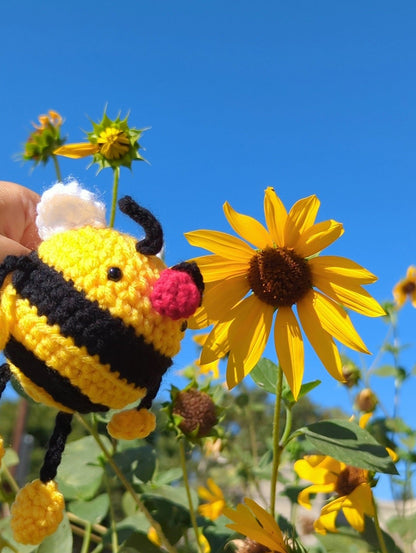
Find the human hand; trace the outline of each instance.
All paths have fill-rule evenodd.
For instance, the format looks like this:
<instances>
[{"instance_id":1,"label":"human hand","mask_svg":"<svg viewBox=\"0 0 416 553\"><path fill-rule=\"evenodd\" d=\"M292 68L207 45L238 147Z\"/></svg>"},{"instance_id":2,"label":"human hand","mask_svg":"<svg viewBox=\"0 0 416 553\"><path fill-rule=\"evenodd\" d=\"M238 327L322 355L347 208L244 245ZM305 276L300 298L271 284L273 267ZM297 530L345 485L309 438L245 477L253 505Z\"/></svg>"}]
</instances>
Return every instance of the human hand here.
<instances>
[{"instance_id":1,"label":"human hand","mask_svg":"<svg viewBox=\"0 0 416 553\"><path fill-rule=\"evenodd\" d=\"M2 262L7 255L20 255L28 253L32 250L37 248L41 240L39 236L35 222L36 216L36 207L39 200L39 195L29 189L14 183L4 181L0 181L0 262Z\"/></svg>"}]
</instances>

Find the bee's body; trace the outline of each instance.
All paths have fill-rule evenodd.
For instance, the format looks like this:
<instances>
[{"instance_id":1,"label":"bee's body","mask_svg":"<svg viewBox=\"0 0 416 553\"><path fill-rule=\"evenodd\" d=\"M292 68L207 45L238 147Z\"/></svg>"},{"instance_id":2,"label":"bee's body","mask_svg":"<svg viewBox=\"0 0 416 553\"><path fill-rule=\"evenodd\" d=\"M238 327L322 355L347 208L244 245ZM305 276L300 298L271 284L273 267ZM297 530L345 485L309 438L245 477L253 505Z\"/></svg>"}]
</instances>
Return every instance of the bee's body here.
<instances>
[{"instance_id":1,"label":"bee's body","mask_svg":"<svg viewBox=\"0 0 416 553\"><path fill-rule=\"evenodd\" d=\"M171 359L179 350L186 320L200 303L203 285L199 271L194 264L184 263L169 269L156 255L162 247L163 239L160 225L150 212L139 206L130 198L124 198L119 206L146 230L146 237L141 241L110 228L98 228L89 225L55 233L42 242L37 251L25 256L9 256L0 266L0 349L4 349L8 363L0 367L0 394L12 372L29 396L60 411L41 473L41 482L48 485L55 476L70 426L72 413L102 412L111 409L121 409L140 400L140 407L114 416L108 428L114 437L137 437L147 435L154 426L154 416L147 412L160 386L162 376L171 364ZM23 541L32 539L20 525L17 533Z\"/></svg>"}]
</instances>

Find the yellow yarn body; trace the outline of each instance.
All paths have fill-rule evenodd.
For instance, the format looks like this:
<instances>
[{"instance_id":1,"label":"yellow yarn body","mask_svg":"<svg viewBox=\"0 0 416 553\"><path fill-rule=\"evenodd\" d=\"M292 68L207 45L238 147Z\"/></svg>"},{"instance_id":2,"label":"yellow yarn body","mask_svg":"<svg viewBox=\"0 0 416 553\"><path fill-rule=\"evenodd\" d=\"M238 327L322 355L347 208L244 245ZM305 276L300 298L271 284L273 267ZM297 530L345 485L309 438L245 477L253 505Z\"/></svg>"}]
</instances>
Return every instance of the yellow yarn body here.
<instances>
[{"instance_id":1,"label":"yellow yarn body","mask_svg":"<svg viewBox=\"0 0 416 553\"><path fill-rule=\"evenodd\" d=\"M146 390L142 388L137 388L132 384L118 378L118 373L110 371L110 366L101 364L97 356L90 356L85 347L78 348L71 337L62 336L58 325L48 325L45 316L38 316L36 307L29 304L28 300L16 297L14 308L15 315L10 322L10 334L41 360L47 362L48 366L56 370L84 393L95 403L99 403L114 409L119 409L144 397ZM28 395L36 401L41 402L67 412L72 411L57 402L41 388L37 386L16 367L10 363L11 370L21 383ZM3 295L10 294L14 296L14 290L11 284L4 290Z\"/></svg>"},{"instance_id":2,"label":"yellow yarn body","mask_svg":"<svg viewBox=\"0 0 416 553\"><path fill-rule=\"evenodd\" d=\"M136 251L136 239L110 228L100 229L89 227L58 233L42 243L38 250L39 258L65 276L65 280L72 280L77 290L85 292L88 300L97 301L101 308L109 310L114 317L118 317L135 329L137 336L142 335L147 343L152 344L157 351L169 357L173 357L179 352L181 340L184 334L181 330L182 320L173 320L156 312L152 307L149 297L152 286L166 267L162 260L156 256L145 256ZM108 269L113 266L120 267L123 272L123 278L117 282L108 280L107 273Z\"/></svg>"},{"instance_id":3,"label":"yellow yarn body","mask_svg":"<svg viewBox=\"0 0 416 553\"><path fill-rule=\"evenodd\" d=\"M157 256L144 256L136 251L136 239L112 229L98 229L91 226L56 234L41 244L38 251L39 258L73 284L76 290L83 293L89 301L98 303L100 308L109 312L113 317L121 319L126 326L133 327L136 335L140 336L158 352L168 357L174 356L179 350L183 333L181 329L182 321L173 320L156 312L152 307L149 297L154 283L166 265ZM4 347L9 335L76 387L94 403L103 405L113 409L120 409L141 399L146 395L146 388L137 386L121 377L118 372L110 370L110 366L100 362L98 355L90 355L84 346L78 347L72 337L62 335L59 326L48 324L47 317L39 314L36 306L30 304L29 300L20 297L8 276L3 287L1 299L1 311L4 324L0 333L0 346ZM31 380L29 375L24 375L19 368L10 363L10 368L29 396L35 400L66 412L72 411ZM108 279L108 271L112 266L122 269L122 278L116 282Z\"/></svg>"}]
</instances>

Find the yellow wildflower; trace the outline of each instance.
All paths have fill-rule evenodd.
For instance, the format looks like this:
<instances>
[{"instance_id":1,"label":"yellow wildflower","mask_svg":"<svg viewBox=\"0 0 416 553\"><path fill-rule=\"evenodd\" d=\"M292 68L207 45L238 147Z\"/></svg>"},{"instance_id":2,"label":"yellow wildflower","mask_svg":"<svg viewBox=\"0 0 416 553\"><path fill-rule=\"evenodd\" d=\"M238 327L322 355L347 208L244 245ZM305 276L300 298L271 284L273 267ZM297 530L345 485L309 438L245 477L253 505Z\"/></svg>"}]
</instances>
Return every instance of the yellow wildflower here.
<instances>
[{"instance_id":1,"label":"yellow wildflower","mask_svg":"<svg viewBox=\"0 0 416 553\"><path fill-rule=\"evenodd\" d=\"M30 134L24 146L24 151L21 158L26 161L34 161L35 165L41 163L46 164L57 148L63 145L65 141L60 134L61 127L63 120L60 114L53 110L49 110L47 114L43 114L38 117L39 123L32 123L34 129Z\"/></svg>"},{"instance_id":2,"label":"yellow wildflower","mask_svg":"<svg viewBox=\"0 0 416 553\"><path fill-rule=\"evenodd\" d=\"M409 266L407 270L406 277L402 280L397 283L393 290L393 295L398 308L401 308L408 298L416 309L416 266Z\"/></svg>"},{"instance_id":3,"label":"yellow wildflower","mask_svg":"<svg viewBox=\"0 0 416 553\"><path fill-rule=\"evenodd\" d=\"M129 127L128 122L128 115L123 120L118 116L115 120L111 120L104 111L103 119L98 123L92 122L93 130L87 134L88 142L75 143L67 144L55 150L54 154L75 159L83 158L92 155L93 161L99 165L100 169L107 167L116 168L122 166L130 168L133 160L145 160L139 153L140 145L138 140L142 133L146 129L137 129Z\"/></svg>"},{"instance_id":4,"label":"yellow wildflower","mask_svg":"<svg viewBox=\"0 0 416 553\"><path fill-rule=\"evenodd\" d=\"M309 496L316 493L336 493L338 497L331 501L322 508L320 516L314 523L314 527L317 532L323 534L337 531L335 523L338 513L342 510L349 524L359 532L364 532L365 515L372 517L374 513L373 497L371 489L369 472L364 469L350 466L328 456L316 455L309 455L295 462L294 468L299 477L314 483L300 492L298 496L298 503L309 510L311 506Z\"/></svg>"},{"instance_id":5,"label":"yellow wildflower","mask_svg":"<svg viewBox=\"0 0 416 553\"><path fill-rule=\"evenodd\" d=\"M200 485L197 491L200 498L207 502L199 505L198 510L201 515L211 520L216 520L223 512L226 505L226 502L222 491L212 478L207 478L207 489Z\"/></svg>"},{"instance_id":6,"label":"yellow wildflower","mask_svg":"<svg viewBox=\"0 0 416 553\"><path fill-rule=\"evenodd\" d=\"M302 383L304 368L304 348L301 330L292 308L296 305L300 322L307 337L327 370L335 378L343 382L342 363L334 338L349 347L361 352L369 353L343 307L348 308L371 317L384 315L384 310L361 286L376 281L376 276L347 258L316 255L343 234L342 224L332 220L314 223L320 203L315 195L300 200L287 212L281 201L272 188L265 190L264 210L268 229L251 217L238 213L226 202L224 206L225 216L232 227L243 239L221 232L206 230L198 230L185 234L190 244L212 251L214 255L207 255L196 259L206 284L202 306L194 316L192 325L195 329L215 324L204 345L201 356L201 363L206 364L229 354L227 368L227 383L230 389L237 384L250 372L262 355L271 330L275 313L274 336L276 352L293 394L296 399Z\"/></svg>"},{"instance_id":7,"label":"yellow wildflower","mask_svg":"<svg viewBox=\"0 0 416 553\"><path fill-rule=\"evenodd\" d=\"M228 508L224 508L224 515L234 523L225 525L256 542L268 548L271 552L280 553L287 553L287 549L284 542L282 533L276 521L266 510L261 507L254 501L248 498L244 499L245 504L238 504L235 510Z\"/></svg>"}]
</instances>

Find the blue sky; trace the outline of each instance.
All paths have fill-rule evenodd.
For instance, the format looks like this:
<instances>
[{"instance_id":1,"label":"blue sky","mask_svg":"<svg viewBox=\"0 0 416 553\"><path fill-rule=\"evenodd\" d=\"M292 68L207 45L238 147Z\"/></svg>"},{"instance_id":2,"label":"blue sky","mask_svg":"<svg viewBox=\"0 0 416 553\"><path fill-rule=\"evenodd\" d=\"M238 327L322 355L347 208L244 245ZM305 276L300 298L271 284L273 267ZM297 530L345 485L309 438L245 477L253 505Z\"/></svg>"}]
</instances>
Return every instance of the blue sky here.
<instances>
[{"instance_id":1,"label":"blue sky","mask_svg":"<svg viewBox=\"0 0 416 553\"><path fill-rule=\"evenodd\" d=\"M41 192L54 182L53 167L31 169L14 160L38 115L54 108L66 118L63 130L71 142L81 141L90 124L88 118L98 121L106 104L110 116L130 111L130 124L136 127L152 127L141 138L149 164L135 163L134 172L122 171L119 192L130 194L157 214L165 229L169 265L197 254L182 236L185 231L206 228L229 231L221 206L226 200L239 211L263 220L263 193L266 186L273 186L287 206L314 192L322 202L318 220L332 218L344 223L345 235L328 250L331 254L349 257L370 269L380 280L369 289L380 301L391 299L391 289L410 264L415 264L416 90L415 64L416 50L416 4L409 0L394 3L383 1L265 1L131 0L117 3L106 0L68 3L24 0L3 5L0 23L0 51L2 126L0 135L1 179L18 182ZM325 379L312 398L327 405L340 405L348 409L347 393L329 378L312 352L307 352L307 379ZM73 175L109 201L112 173L104 170L97 178L94 167L86 171L87 161L62 160L63 175ZM354 323L372 351L377 351L386 330L383 322L353 315ZM401 312L400 335L404 344L415 342L416 311L408 305ZM175 364L177 369L192 360L197 352L188 338ZM390 408L393 384L374 381L374 387ZM413 406L414 382L404 389L402 409L406 415ZM409 368L415 363L413 347L407 349L402 362ZM136 233L120 216L115 225ZM164 386L165 390L174 379L173 371ZM266 354L273 359L273 347Z\"/></svg>"}]
</instances>

